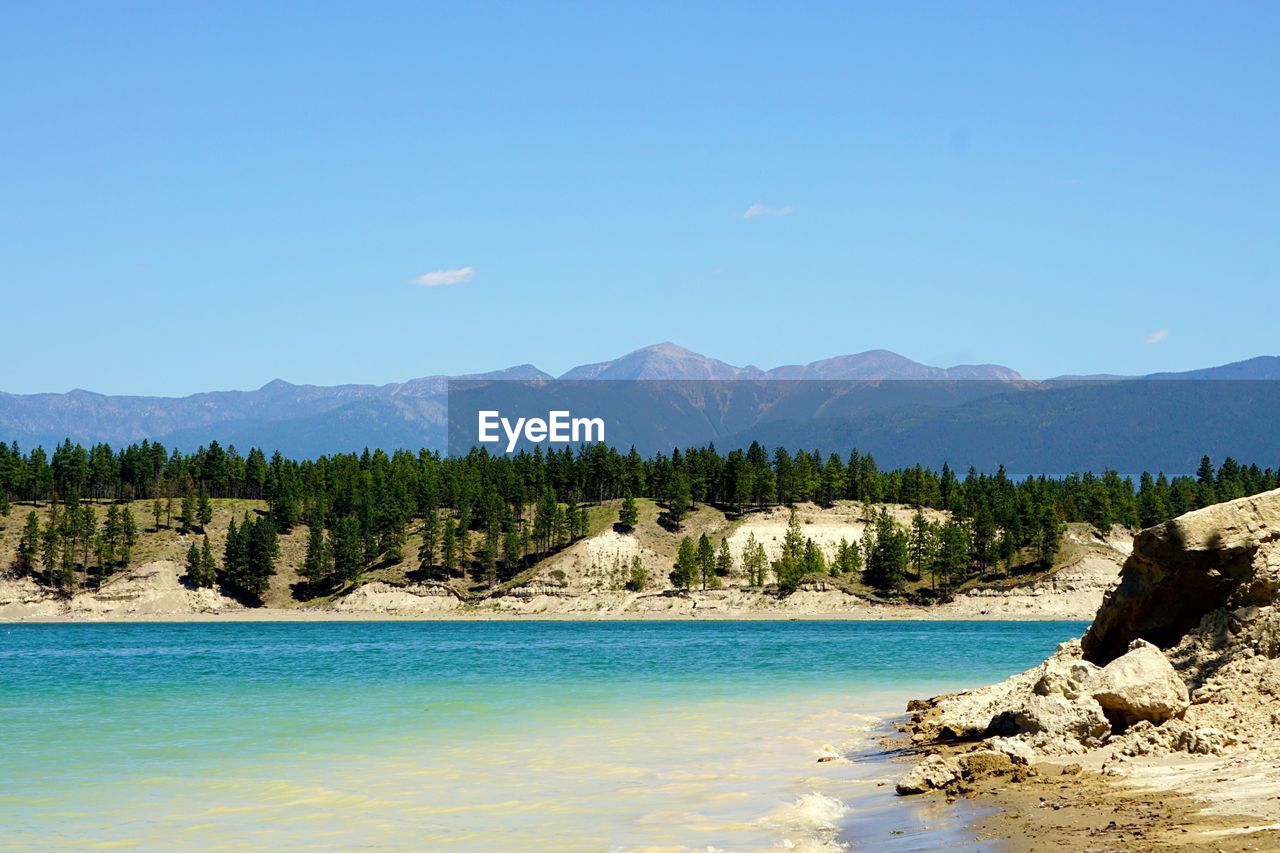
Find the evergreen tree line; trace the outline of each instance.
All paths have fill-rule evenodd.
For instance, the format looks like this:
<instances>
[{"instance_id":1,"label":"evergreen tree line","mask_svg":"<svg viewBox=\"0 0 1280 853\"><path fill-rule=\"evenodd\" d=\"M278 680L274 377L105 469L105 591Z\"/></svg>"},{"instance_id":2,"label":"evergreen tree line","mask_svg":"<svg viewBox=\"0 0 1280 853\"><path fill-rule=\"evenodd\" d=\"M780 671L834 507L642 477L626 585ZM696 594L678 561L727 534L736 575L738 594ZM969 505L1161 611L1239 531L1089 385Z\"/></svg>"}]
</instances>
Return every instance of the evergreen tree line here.
<instances>
[{"instance_id":1,"label":"evergreen tree line","mask_svg":"<svg viewBox=\"0 0 1280 853\"><path fill-rule=\"evenodd\" d=\"M663 506L662 522L674 530L701 503L735 514L810 500L827 507L839 499L947 510L964 530L884 531L884 546L874 553L857 543L857 559L876 585L891 588L902 571L898 533L906 539L908 571L933 573L922 557L926 550L948 553L954 566L962 535L968 538L972 571L981 571L1014 553L1046 553L1062 522L1083 521L1105 529L1117 523L1133 528L1152 525L1201 506L1278 487L1277 471L1228 459L1216 468L1206 456L1194 475L1142 474L1137 484L1113 471L1014 480L1003 471L957 475L950 465L881 470L870 453L828 454L753 446L722 455L714 446L643 456L596 445L495 457L482 449L460 458L427 451L369 451L296 461L254 449L244 456L215 442L188 455L147 440L116 451L103 443L87 449L67 441L50 454L0 443L0 510L17 501L55 505L58 552L44 568L80 565L88 573L120 564L129 547L118 516L112 531L88 529L85 508L97 503L149 499L155 528L176 524L200 532L212 519L212 498L264 499L273 536L305 523L309 530L304 576L319 587L351 583L372 565L403 560L407 530L423 535L417 559L425 572L444 577L461 575L491 585L587 533L587 504L622 498L621 526L635 525L637 498L651 498ZM253 594L264 587L274 559L255 518L244 524L262 541L252 560L225 553L218 581ZM785 553L780 578L802 576L817 564L802 541ZM33 567L46 534L38 546L25 538L19 561ZM691 579L712 583L703 559ZM853 543L834 562L852 566ZM100 538L103 561L94 561Z\"/></svg>"},{"instance_id":2,"label":"evergreen tree line","mask_svg":"<svg viewBox=\"0 0 1280 853\"><path fill-rule=\"evenodd\" d=\"M107 506L100 525L98 508L89 503L80 501L74 495L66 504L52 503L43 526L35 510L29 510L19 535L14 566L19 575L32 575L64 593L72 592L80 583L79 573L83 571L87 582L99 583L113 571L128 565L140 530L130 507L113 504ZM6 513L9 507L0 507Z\"/></svg>"}]
</instances>

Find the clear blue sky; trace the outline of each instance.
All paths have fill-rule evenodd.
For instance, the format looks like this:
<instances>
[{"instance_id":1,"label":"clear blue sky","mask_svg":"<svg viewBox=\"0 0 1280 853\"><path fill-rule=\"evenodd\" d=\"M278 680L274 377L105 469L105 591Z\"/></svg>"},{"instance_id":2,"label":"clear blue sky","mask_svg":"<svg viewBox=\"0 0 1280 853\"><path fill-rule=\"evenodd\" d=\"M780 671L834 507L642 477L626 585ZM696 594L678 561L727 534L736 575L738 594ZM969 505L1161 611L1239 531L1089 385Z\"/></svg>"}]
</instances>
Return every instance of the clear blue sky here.
<instances>
[{"instance_id":1,"label":"clear blue sky","mask_svg":"<svg viewBox=\"0 0 1280 853\"><path fill-rule=\"evenodd\" d=\"M0 246L4 349L0 390L175 394L257 386L275 377L322 384L389 381L532 362L553 373L668 338L714 357L765 367L881 347L933 364L998 361L1030 375L1184 369L1276 352L1280 266L1279 7L1273 4L941 3L7 3L0 32Z\"/></svg>"}]
</instances>

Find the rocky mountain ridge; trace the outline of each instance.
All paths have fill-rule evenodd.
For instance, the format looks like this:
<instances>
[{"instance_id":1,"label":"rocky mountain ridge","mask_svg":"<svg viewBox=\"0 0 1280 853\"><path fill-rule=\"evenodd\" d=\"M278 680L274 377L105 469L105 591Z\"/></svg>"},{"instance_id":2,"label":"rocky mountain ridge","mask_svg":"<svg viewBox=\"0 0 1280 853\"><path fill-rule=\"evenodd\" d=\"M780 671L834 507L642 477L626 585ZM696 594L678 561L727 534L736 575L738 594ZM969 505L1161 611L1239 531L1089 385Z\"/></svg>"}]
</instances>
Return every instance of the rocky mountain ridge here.
<instances>
[{"instance_id":1,"label":"rocky mountain ridge","mask_svg":"<svg viewBox=\"0 0 1280 853\"><path fill-rule=\"evenodd\" d=\"M1196 382L1151 382L1137 393L1116 377L1084 383L1026 380L1010 368L994 365L927 366L882 349L769 369L736 366L663 342L608 361L574 367L559 378L570 380L754 380L746 388L704 393L688 388L650 389L610 396L619 405L618 422L634 427L621 446L634 443L645 452L716 442L720 447L747 446L753 439L772 445L871 449L879 458L899 447L905 457L894 464L941 464L938 449L944 445L953 467L1006 465L1026 473L1066 472L1095 466L1079 452L1097 444L1086 436L1074 439L1062 432L1065 419L1079 429L1081 411L1102 421L1083 428L1117 436L1117 421L1106 414L1125 402L1146 411L1198 412L1227 406L1268 423L1279 405L1248 382L1199 384L1228 386L1228 390L1195 388ZM277 379L254 391L206 392L179 398L105 395L79 389L63 394L0 394L0 440L52 447L67 438L86 444L106 442L116 446L151 439L189 452L214 440L243 449L255 446L303 457L374 447L445 450L450 442L447 392L451 377L434 375L386 385L299 386ZM1261 460L1261 433L1245 418L1231 435L1200 421L1185 423L1179 433L1145 434L1130 417L1118 421L1137 431L1128 449L1139 451L1164 443L1149 459L1106 459L1103 464L1135 473L1143 467L1179 469L1208 451ZM1240 379L1280 377L1280 358L1267 357L1189 374L1161 374L1152 378ZM554 378L531 364L453 379L542 381ZM606 396L566 382L555 387L597 404ZM1004 436L1029 436L1041 424L1046 441L1010 443ZM1026 459L1010 457L1023 449ZM1001 458L989 459L998 446Z\"/></svg>"}]
</instances>

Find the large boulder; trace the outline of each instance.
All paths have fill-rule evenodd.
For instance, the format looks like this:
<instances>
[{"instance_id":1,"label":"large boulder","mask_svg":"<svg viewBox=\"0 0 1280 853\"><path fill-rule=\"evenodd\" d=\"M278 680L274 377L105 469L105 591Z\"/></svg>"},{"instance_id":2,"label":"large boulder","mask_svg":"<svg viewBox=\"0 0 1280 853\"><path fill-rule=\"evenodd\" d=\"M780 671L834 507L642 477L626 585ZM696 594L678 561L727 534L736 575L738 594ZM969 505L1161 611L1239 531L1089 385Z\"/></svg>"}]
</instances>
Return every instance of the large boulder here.
<instances>
[{"instance_id":1,"label":"large boulder","mask_svg":"<svg viewBox=\"0 0 1280 853\"><path fill-rule=\"evenodd\" d=\"M1051 657L1039 665L996 684L985 687L913 702L908 710L917 712L912 721L918 740L980 739L990 734L1015 734L1017 730L1006 726L1004 731L992 725L1005 712L1022 704L1032 695L1088 695L1080 688L1079 679L1098 667L1081 661L1079 640L1072 640L1061 644ZM1076 667L1084 667L1084 671L1077 673Z\"/></svg>"},{"instance_id":2,"label":"large boulder","mask_svg":"<svg viewBox=\"0 0 1280 853\"><path fill-rule=\"evenodd\" d=\"M1100 744L1112 727L1102 708L1092 696L1092 685L1099 670L1097 666L1082 660L1079 641L1069 641L1060 645L1054 655L1038 666L991 686L913 703L910 710L916 711L911 722L912 740L917 743L988 738L994 736L1014 736L1033 751L1048 755L1075 754Z\"/></svg>"},{"instance_id":3,"label":"large boulder","mask_svg":"<svg viewBox=\"0 0 1280 853\"><path fill-rule=\"evenodd\" d=\"M1005 735L1023 734L1038 752L1046 754L1074 754L1099 746L1110 733L1112 726L1100 705L1088 696L1072 700L1060 695L1032 695L1016 706L1000 715L992 722L991 732Z\"/></svg>"},{"instance_id":4,"label":"large boulder","mask_svg":"<svg viewBox=\"0 0 1280 853\"><path fill-rule=\"evenodd\" d=\"M972 780L993 776L1007 775L1014 772L1016 764L1012 757L1004 751L990 749L981 749L959 756L958 760L963 778Z\"/></svg>"},{"instance_id":5,"label":"large boulder","mask_svg":"<svg viewBox=\"0 0 1280 853\"><path fill-rule=\"evenodd\" d=\"M1105 666L1094 675L1090 687L1090 692L1114 727L1123 730L1140 721L1159 724L1182 714L1190 704L1187 687L1163 653L1145 640L1138 639L1132 643L1128 652Z\"/></svg>"},{"instance_id":6,"label":"large boulder","mask_svg":"<svg viewBox=\"0 0 1280 853\"><path fill-rule=\"evenodd\" d=\"M1047 660L1042 667L1042 674L1033 687L1034 693L1040 696L1062 696L1070 700L1076 700L1091 695L1093 683L1100 668L1087 661L1058 654ZM1078 646L1074 650L1078 655Z\"/></svg>"},{"instance_id":7,"label":"large boulder","mask_svg":"<svg viewBox=\"0 0 1280 853\"><path fill-rule=\"evenodd\" d=\"M1035 762L1036 756L1034 749L1022 739L998 736L990 738L985 741L986 747L993 751L1000 752L1008 756L1014 765L1029 765Z\"/></svg>"},{"instance_id":8,"label":"large boulder","mask_svg":"<svg viewBox=\"0 0 1280 853\"><path fill-rule=\"evenodd\" d=\"M1165 650L1177 644L1211 610L1271 604L1280 588L1280 489L1204 508L1137 534L1133 552L1122 569L1120 583L1109 592L1081 643L1085 659L1103 665L1126 653L1134 639L1142 638Z\"/></svg>"},{"instance_id":9,"label":"large boulder","mask_svg":"<svg viewBox=\"0 0 1280 853\"><path fill-rule=\"evenodd\" d=\"M960 778L960 769L956 761L937 755L931 755L913 767L896 785L896 792L900 795L911 795L944 788Z\"/></svg>"}]
</instances>

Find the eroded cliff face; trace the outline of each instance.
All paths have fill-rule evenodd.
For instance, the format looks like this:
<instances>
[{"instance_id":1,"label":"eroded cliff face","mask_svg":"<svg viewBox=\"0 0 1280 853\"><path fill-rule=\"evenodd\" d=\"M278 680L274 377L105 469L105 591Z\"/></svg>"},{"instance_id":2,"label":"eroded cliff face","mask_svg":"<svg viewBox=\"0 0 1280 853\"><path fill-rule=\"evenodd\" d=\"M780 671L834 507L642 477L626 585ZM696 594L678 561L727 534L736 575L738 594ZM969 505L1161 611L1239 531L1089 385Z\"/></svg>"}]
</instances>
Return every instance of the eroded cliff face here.
<instances>
[{"instance_id":1,"label":"eroded cliff face","mask_svg":"<svg viewBox=\"0 0 1280 853\"><path fill-rule=\"evenodd\" d=\"M1105 598L1091 627L1082 638L1082 651L1086 660L1102 665L1124 653L1132 641L1140 638L1166 649L1175 646L1213 610L1273 605L1280 582L1280 489L1204 508L1137 534L1132 553L1122 569L1120 582Z\"/></svg>"},{"instance_id":2,"label":"eroded cliff face","mask_svg":"<svg viewBox=\"0 0 1280 853\"><path fill-rule=\"evenodd\" d=\"M35 584L30 578L12 579L0 578L0 619L25 619L71 618L76 619L169 617L200 613L237 611L245 609L240 603L212 589L191 589L182 584L183 567L172 560L158 560L142 564L116 574L95 590L81 592L69 598L63 598Z\"/></svg>"},{"instance_id":3,"label":"eroded cliff face","mask_svg":"<svg viewBox=\"0 0 1280 853\"><path fill-rule=\"evenodd\" d=\"M1206 756L1280 749L1280 490L1201 509L1139 534L1116 587L1109 592L1083 640L1065 643L1045 663L996 685L913 703L910 731L913 742L922 746L984 740L977 750L1005 753L1014 761L1087 754L1097 756L1105 770L1140 757L1180 752ZM927 773L917 771L901 792L913 792L922 777L947 777L935 755ZM963 763L947 757L956 779L964 777Z\"/></svg>"}]
</instances>

